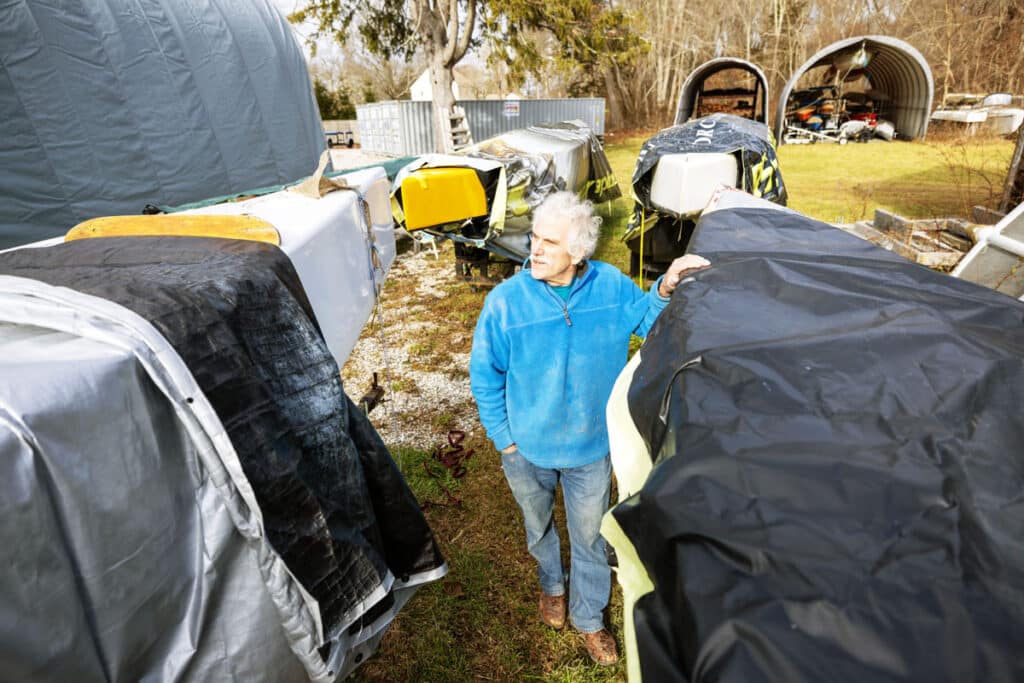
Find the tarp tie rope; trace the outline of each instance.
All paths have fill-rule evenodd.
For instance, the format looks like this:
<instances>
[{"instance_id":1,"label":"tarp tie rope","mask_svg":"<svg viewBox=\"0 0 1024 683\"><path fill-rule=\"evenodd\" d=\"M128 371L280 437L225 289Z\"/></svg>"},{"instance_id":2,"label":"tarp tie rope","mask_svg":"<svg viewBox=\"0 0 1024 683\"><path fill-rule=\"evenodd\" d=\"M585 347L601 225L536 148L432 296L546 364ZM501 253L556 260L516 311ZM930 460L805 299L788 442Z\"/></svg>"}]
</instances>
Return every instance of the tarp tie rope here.
<instances>
[{"instance_id":1,"label":"tarp tie rope","mask_svg":"<svg viewBox=\"0 0 1024 683\"><path fill-rule=\"evenodd\" d=\"M640 239L638 285L642 291L644 282L644 261L643 257L644 249L645 210L642 204L641 206Z\"/></svg>"},{"instance_id":2,"label":"tarp tie rope","mask_svg":"<svg viewBox=\"0 0 1024 683\"><path fill-rule=\"evenodd\" d=\"M385 325L383 305L380 288L375 298L376 308L375 313L380 351L384 367L385 383L385 395L390 394L389 383L393 381L393 375L388 352L388 346L384 329ZM390 406L394 399L390 398L383 401L388 428L392 444L397 443L397 424ZM402 470L401 454L397 459L398 470Z\"/></svg>"},{"instance_id":3,"label":"tarp tie rope","mask_svg":"<svg viewBox=\"0 0 1024 683\"><path fill-rule=\"evenodd\" d=\"M450 471L453 477L457 479L464 477L467 472L464 462L469 460L474 453L474 449L466 449L461 445L465 437L465 432L458 430L450 430L447 436L448 446L441 446L435 449L432 457Z\"/></svg>"}]
</instances>

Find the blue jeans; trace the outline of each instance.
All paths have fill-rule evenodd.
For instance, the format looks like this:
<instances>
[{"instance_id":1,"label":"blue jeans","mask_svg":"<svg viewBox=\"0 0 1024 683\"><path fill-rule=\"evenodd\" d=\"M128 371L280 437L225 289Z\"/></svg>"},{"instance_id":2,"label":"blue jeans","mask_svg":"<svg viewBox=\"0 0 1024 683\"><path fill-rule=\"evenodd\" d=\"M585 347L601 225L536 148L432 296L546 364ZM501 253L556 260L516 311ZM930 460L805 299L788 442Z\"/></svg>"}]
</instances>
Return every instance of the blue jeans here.
<instances>
[{"instance_id":1,"label":"blue jeans","mask_svg":"<svg viewBox=\"0 0 1024 683\"><path fill-rule=\"evenodd\" d=\"M502 467L513 494L523 513L525 524L528 550L538 563L538 576L542 592L549 595L564 595L565 586L558 534L554 524L553 512L556 486L561 482L565 505L571 555L569 583L569 615L574 628L586 634L604 629L602 614L610 596L610 572L605 552L605 543L600 534L600 523L609 503L611 463L608 457L582 467L559 469L539 468L528 461L517 451L502 455Z\"/></svg>"}]
</instances>

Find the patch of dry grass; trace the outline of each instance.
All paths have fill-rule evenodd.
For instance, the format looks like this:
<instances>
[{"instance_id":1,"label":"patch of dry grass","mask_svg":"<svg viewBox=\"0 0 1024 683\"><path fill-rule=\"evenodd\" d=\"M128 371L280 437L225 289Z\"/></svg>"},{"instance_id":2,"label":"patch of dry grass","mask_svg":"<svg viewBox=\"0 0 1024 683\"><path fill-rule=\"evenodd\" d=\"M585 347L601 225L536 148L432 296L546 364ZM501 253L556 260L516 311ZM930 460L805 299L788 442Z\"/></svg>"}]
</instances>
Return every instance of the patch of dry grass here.
<instances>
[{"instance_id":1,"label":"patch of dry grass","mask_svg":"<svg viewBox=\"0 0 1024 683\"><path fill-rule=\"evenodd\" d=\"M784 145L779 151L780 167L790 198L789 207L826 222L847 223L871 218L875 208L883 208L909 218L969 216L974 204L991 204L1001 194L1014 144L1002 139L956 139L944 141L908 142L873 142L865 144Z\"/></svg>"},{"instance_id":2,"label":"patch of dry grass","mask_svg":"<svg viewBox=\"0 0 1024 683\"><path fill-rule=\"evenodd\" d=\"M502 474L499 457L481 436L464 442L475 450L464 479L442 481L462 502L459 507L429 505L425 513L450 566L449 576L420 590L399 616L381 643L379 653L358 670L354 680L370 682L397 681L624 681L623 665L606 669L591 664L580 639L570 628L557 633L538 622L535 568L526 551L519 512ZM422 462L431 460L427 453L404 450L401 455L408 480L421 501L446 502L442 491L422 473ZM616 590L612 614L621 615L621 600ZM564 529L564 514L560 504L557 516ZM612 625L621 637L621 618Z\"/></svg>"}]
</instances>

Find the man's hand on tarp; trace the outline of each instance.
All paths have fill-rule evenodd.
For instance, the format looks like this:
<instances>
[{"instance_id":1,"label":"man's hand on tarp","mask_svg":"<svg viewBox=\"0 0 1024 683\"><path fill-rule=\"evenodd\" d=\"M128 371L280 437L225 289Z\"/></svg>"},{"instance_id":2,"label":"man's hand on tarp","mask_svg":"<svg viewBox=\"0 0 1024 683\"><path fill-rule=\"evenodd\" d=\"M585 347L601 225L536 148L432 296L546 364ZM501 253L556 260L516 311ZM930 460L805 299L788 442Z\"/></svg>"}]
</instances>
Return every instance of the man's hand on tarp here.
<instances>
[{"instance_id":1,"label":"man's hand on tarp","mask_svg":"<svg viewBox=\"0 0 1024 683\"><path fill-rule=\"evenodd\" d=\"M659 283L658 294L665 298L669 298L682 279L695 272L708 268L711 264L707 259L695 254L687 254L674 260L669 267Z\"/></svg>"}]
</instances>

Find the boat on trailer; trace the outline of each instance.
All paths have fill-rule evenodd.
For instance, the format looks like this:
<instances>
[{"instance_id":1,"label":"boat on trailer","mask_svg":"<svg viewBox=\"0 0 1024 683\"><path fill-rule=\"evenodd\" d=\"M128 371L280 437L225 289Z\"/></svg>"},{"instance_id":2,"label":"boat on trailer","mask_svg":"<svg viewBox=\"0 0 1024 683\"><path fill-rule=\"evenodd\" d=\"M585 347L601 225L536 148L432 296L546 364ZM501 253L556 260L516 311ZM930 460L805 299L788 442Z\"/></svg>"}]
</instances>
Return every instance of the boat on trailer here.
<instances>
[{"instance_id":1,"label":"boat on trailer","mask_svg":"<svg viewBox=\"0 0 1024 683\"><path fill-rule=\"evenodd\" d=\"M468 279L475 268L482 275L473 281L482 284L494 284L487 271L491 262L496 260L505 275L528 257L530 225L533 209L549 195L557 190L568 190L597 203L616 199L621 194L600 142L583 122L572 121L539 125L498 135L452 155L425 155L406 166L397 175L391 188L395 221L420 241L452 240L455 244L457 274Z\"/></svg>"},{"instance_id":2,"label":"boat on trailer","mask_svg":"<svg viewBox=\"0 0 1024 683\"><path fill-rule=\"evenodd\" d=\"M985 680L1016 681L1024 675L1020 652L1024 621L1023 508L1018 504L1024 481L1024 437L1018 413L1024 395L1024 304L985 287L930 270L824 223L734 189L718 191L700 218L692 247L712 264L683 283L615 384L607 409L612 463L620 499L603 521L602 532L615 549L623 595L625 657L628 681L698 680L954 680L962 668ZM971 634L956 648L944 647L951 633ZM992 236L990 250L1013 246Z\"/></svg>"},{"instance_id":3,"label":"boat on trailer","mask_svg":"<svg viewBox=\"0 0 1024 683\"><path fill-rule=\"evenodd\" d=\"M1024 98L1014 96L1008 93L998 93L983 95L952 93L945 97L941 106L931 114L931 121L954 125L972 135L978 132L984 132L999 136L1010 136L1017 132L1024 122Z\"/></svg>"},{"instance_id":4,"label":"boat on trailer","mask_svg":"<svg viewBox=\"0 0 1024 683\"><path fill-rule=\"evenodd\" d=\"M649 275L661 274L672 260L686 253L697 219L718 187L737 187L749 193L784 205L787 197L770 130L764 123L724 113L716 113L664 129L644 143L638 156L632 179L634 206L630 222L623 239L631 252L631 276L643 272Z\"/></svg>"}]
</instances>

